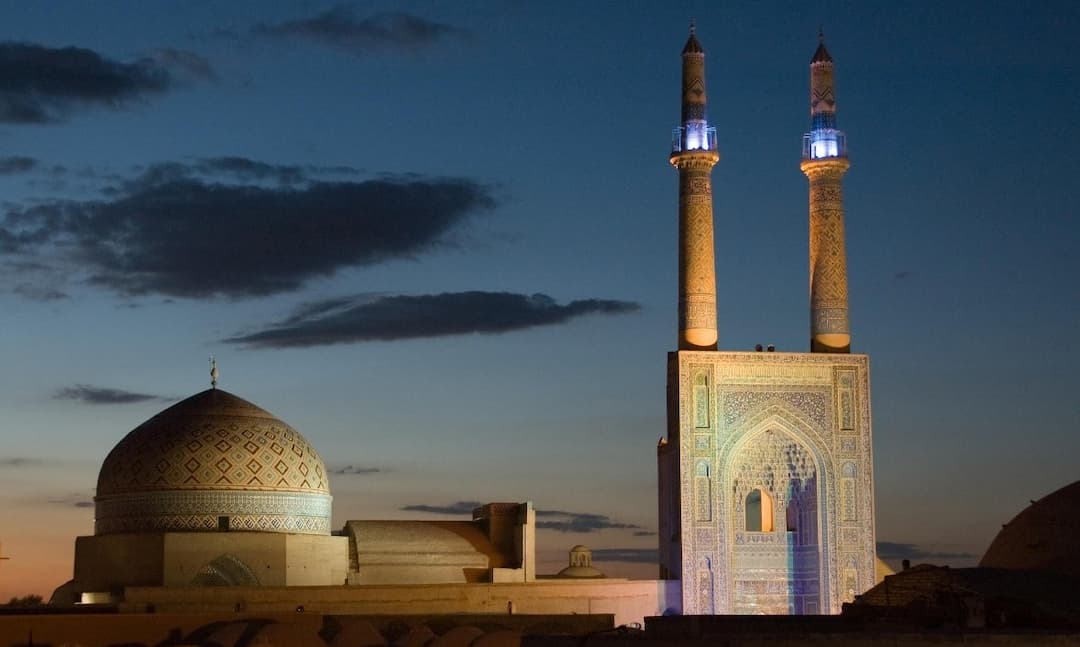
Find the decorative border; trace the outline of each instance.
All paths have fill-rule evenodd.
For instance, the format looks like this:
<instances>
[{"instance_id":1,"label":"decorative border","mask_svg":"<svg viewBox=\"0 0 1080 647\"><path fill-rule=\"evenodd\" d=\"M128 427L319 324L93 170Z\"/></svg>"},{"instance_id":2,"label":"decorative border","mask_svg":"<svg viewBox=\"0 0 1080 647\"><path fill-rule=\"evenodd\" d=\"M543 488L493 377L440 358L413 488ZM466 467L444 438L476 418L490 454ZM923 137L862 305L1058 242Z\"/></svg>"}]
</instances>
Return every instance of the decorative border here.
<instances>
[{"instance_id":1,"label":"decorative border","mask_svg":"<svg viewBox=\"0 0 1080 647\"><path fill-rule=\"evenodd\" d=\"M95 497L95 535L116 533L178 531L217 531L219 517L229 517L229 530L279 532L326 535L330 533L332 499L331 495L300 493L280 493L225 491L162 491Z\"/></svg>"}]
</instances>

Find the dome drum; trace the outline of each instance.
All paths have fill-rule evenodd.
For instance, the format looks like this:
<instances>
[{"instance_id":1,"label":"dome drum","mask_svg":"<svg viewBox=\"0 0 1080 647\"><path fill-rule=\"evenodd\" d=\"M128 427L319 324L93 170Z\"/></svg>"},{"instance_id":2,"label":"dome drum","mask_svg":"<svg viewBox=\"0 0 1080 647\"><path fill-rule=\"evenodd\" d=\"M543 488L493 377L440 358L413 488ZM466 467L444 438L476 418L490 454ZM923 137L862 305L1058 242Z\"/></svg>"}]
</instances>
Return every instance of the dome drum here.
<instances>
[{"instance_id":1,"label":"dome drum","mask_svg":"<svg viewBox=\"0 0 1080 647\"><path fill-rule=\"evenodd\" d=\"M96 498L95 535L135 532L236 531L254 531L330 535L331 496L307 493L185 491L181 490L114 495Z\"/></svg>"}]
</instances>

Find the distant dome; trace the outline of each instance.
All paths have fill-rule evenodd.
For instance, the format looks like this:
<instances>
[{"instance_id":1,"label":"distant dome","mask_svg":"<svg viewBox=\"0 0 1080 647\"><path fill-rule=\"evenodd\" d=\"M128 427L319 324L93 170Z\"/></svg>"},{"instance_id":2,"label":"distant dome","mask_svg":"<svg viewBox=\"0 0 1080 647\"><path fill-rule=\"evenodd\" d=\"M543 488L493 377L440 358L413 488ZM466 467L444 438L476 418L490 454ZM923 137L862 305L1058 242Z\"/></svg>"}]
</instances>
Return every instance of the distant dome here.
<instances>
[{"instance_id":1,"label":"distant dome","mask_svg":"<svg viewBox=\"0 0 1080 647\"><path fill-rule=\"evenodd\" d=\"M209 389L169 407L130 432L108 454L99 473L95 503L95 534L142 532L223 530L323 534L330 533L331 500L324 462L299 432L254 404L220 389Z\"/></svg>"},{"instance_id":2,"label":"distant dome","mask_svg":"<svg viewBox=\"0 0 1080 647\"><path fill-rule=\"evenodd\" d=\"M576 545L570 550L569 557L569 565L557 574L558 578L598 579L605 578L606 574L592 566L592 553L590 549L583 545Z\"/></svg>"},{"instance_id":3,"label":"distant dome","mask_svg":"<svg viewBox=\"0 0 1080 647\"><path fill-rule=\"evenodd\" d=\"M1080 555L1076 552L1080 542L1080 480L1058 490L1033 503L1005 525L995 538L980 562L979 566L1014 570L1049 571L1080 578Z\"/></svg>"}]
</instances>

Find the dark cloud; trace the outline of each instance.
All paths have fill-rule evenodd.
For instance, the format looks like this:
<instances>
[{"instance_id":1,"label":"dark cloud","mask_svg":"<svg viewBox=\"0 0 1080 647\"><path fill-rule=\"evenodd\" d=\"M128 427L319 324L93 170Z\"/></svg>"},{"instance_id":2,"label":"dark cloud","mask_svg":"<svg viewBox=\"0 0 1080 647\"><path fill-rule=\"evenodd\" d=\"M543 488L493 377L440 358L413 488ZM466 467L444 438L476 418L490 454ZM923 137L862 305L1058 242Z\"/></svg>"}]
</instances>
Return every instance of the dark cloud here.
<instances>
[{"instance_id":1,"label":"dark cloud","mask_svg":"<svg viewBox=\"0 0 1080 647\"><path fill-rule=\"evenodd\" d=\"M44 460L36 458L22 457L4 457L0 459L0 468L29 467L39 466L45 464Z\"/></svg>"},{"instance_id":2,"label":"dark cloud","mask_svg":"<svg viewBox=\"0 0 1080 647\"><path fill-rule=\"evenodd\" d=\"M359 467L350 465L340 468L331 470L331 474L344 475L368 475L382 472L381 468L369 467Z\"/></svg>"},{"instance_id":3,"label":"dark cloud","mask_svg":"<svg viewBox=\"0 0 1080 647\"><path fill-rule=\"evenodd\" d=\"M161 396L139 393L116 389L80 384L70 387L66 387L59 390L53 395L54 399L67 399L79 401L83 403L96 405L107 404L124 404L167 399Z\"/></svg>"},{"instance_id":4,"label":"dark cloud","mask_svg":"<svg viewBox=\"0 0 1080 647\"><path fill-rule=\"evenodd\" d=\"M94 503L91 497L79 494L72 494L64 496L48 499L47 503L74 507L77 508L90 508L94 507Z\"/></svg>"},{"instance_id":5,"label":"dark cloud","mask_svg":"<svg viewBox=\"0 0 1080 647\"><path fill-rule=\"evenodd\" d=\"M172 48L161 48L156 50L151 54L151 58L166 69L174 70L187 77L200 80L217 80L217 74L207 59L192 51Z\"/></svg>"},{"instance_id":6,"label":"dark cloud","mask_svg":"<svg viewBox=\"0 0 1080 647\"><path fill-rule=\"evenodd\" d=\"M912 272L904 270L906 271L899 271L894 274L893 279L897 281L904 280L912 276Z\"/></svg>"},{"instance_id":7,"label":"dark cloud","mask_svg":"<svg viewBox=\"0 0 1080 647\"><path fill-rule=\"evenodd\" d=\"M528 295L502 292L467 292L412 296L402 295L372 297L340 298L305 304L287 318L261 331L234 336L224 341L256 348L305 347L331 344L405 339L470 334L496 334L538 326L564 323L573 318L594 313L619 314L639 310L638 303L594 299L576 300L561 306L545 294Z\"/></svg>"},{"instance_id":8,"label":"dark cloud","mask_svg":"<svg viewBox=\"0 0 1080 647\"><path fill-rule=\"evenodd\" d=\"M124 63L108 59L91 50L76 47L54 48L34 44L8 41L0 43L0 122L15 123L50 123L64 121L74 111L96 107L118 109L166 92L174 86L174 79L168 68L152 58L144 58L131 63Z\"/></svg>"},{"instance_id":9,"label":"dark cloud","mask_svg":"<svg viewBox=\"0 0 1080 647\"><path fill-rule=\"evenodd\" d=\"M291 185L309 181L328 176L355 175L359 173L359 169L347 166L282 165L266 163L238 156L225 156L212 158L202 158L192 165L191 170L206 176L229 176L242 181L256 181L271 180L284 185Z\"/></svg>"},{"instance_id":10,"label":"dark cloud","mask_svg":"<svg viewBox=\"0 0 1080 647\"><path fill-rule=\"evenodd\" d=\"M658 550L654 548L602 548L591 550L594 562L624 562L658 564L659 560Z\"/></svg>"},{"instance_id":11,"label":"dark cloud","mask_svg":"<svg viewBox=\"0 0 1080 647\"><path fill-rule=\"evenodd\" d=\"M459 501L452 504L444 505L416 504L401 506L400 510L405 511L420 512L449 515L461 515L466 514L470 515L474 509L483 505L478 501Z\"/></svg>"},{"instance_id":12,"label":"dark cloud","mask_svg":"<svg viewBox=\"0 0 1080 647\"><path fill-rule=\"evenodd\" d=\"M0 157L0 175L9 175L25 173L35 169L38 165L38 161L34 158L23 156L11 156L7 157Z\"/></svg>"},{"instance_id":13,"label":"dark cloud","mask_svg":"<svg viewBox=\"0 0 1080 647\"><path fill-rule=\"evenodd\" d=\"M979 556L971 553L951 551L945 551L930 547L923 547L917 544L879 541L876 545L878 557L891 560L908 559L935 559L939 560L956 559L972 559Z\"/></svg>"},{"instance_id":14,"label":"dark cloud","mask_svg":"<svg viewBox=\"0 0 1080 647\"><path fill-rule=\"evenodd\" d=\"M637 530L642 528L635 524L617 522L605 515L590 513L581 513L558 510L536 510L537 528L554 530L559 532L588 533L608 529L628 529Z\"/></svg>"},{"instance_id":15,"label":"dark cloud","mask_svg":"<svg viewBox=\"0 0 1080 647\"><path fill-rule=\"evenodd\" d=\"M653 531L640 530L634 532L633 535L635 537L644 537L655 536L658 534Z\"/></svg>"},{"instance_id":16,"label":"dark cloud","mask_svg":"<svg viewBox=\"0 0 1080 647\"><path fill-rule=\"evenodd\" d=\"M80 268L92 283L129 296L152 294L182 297L254 297L294 290L313 278L328 276L343 268L371 265L397 258L410 258L446 243L469 216L495 206L489 189L470 180L413 176L350 182L311 181L302 186L268 186L211 182L193 175L214 171L235 176L282 178L292 167L265 165L241 158L211 158L194 164L166 163L149 166L141 175L111 188L104 201L55 200L9 209L0 222L0 252L21 254L25 259Z\"/></svg>"},{"instance_id":17,"label":"dark cloud","mask_svg":"<svg viewBox=\"0 0 1080 647\"><path fill-rule=\"evenodd\" d=\"M431 21L406 12L383 12L359 19L350 8L338 6L313 17L272 24L260 24L252 30L253 35L307 40L362 55L380 52L415 52L432 47L441 41L468 35L465 30L442 23Z\"/></svg>"}]
</instances>

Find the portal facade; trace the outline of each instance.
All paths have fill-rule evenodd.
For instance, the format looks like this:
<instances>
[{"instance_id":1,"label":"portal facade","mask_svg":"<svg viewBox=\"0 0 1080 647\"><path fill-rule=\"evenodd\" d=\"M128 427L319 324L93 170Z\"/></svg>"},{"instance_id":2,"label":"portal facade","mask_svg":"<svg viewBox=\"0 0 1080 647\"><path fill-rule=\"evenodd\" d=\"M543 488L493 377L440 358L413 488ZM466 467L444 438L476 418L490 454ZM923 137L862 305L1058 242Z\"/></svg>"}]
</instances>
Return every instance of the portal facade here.
<instances>
[{"instance_id":1,"label":"portal facade","mask_svg":"<svg viewBox=\"0 0 1080 647\"><path fill-rule=\"evenodd\" d=\"M839 613L842 604L875 584L874 512L868 356L853 354L681 351L668 354L669 431L659 448L661 578L682 580L683 613L798 614Z\"/></svg>"}]
</instances>

